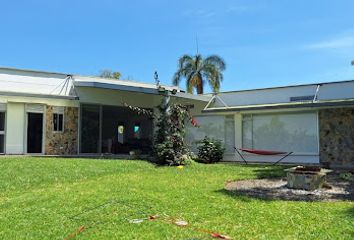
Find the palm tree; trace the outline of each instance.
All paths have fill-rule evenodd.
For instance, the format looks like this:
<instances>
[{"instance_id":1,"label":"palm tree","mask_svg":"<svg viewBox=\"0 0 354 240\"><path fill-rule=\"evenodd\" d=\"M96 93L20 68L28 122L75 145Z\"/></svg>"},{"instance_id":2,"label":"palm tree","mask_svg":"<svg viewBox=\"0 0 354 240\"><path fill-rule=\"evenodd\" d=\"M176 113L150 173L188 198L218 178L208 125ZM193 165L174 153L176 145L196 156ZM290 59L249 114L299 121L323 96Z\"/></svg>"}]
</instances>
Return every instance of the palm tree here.
<instances>
[{"instance_id":1,"label":"palm tree","mask_svg":"<svg viewBox=\"0 0 354 240\"><path fill-rule=\"evenodd\" d=\"M224 60L220 57L216 55L211 55L204 59L199 53L193 57L189 55L183 55L179 60L178 68L173 78L173 84L178 86L182 78L186 78L186 87L188 93L193 93L193 88L196 88L197 94L203 94L204 90L204 85L207 80L214 93L219 92L220 88L220 84L223 80L223 76L222 71L224 71L226 67Z\"/></svg>"},{"instance_id":2,"label":"palm tree","mask_svg":"<svg viewBox=\"0 0 354 240\"><path fill-rule=\"evenodd\" d=\"M103 69L105 70L101 70L99 75L98 76L102 78L115 79L119 80L121 76L121 73L117 71L113 71L108 69Z\"/></svg>"}]
</instances>

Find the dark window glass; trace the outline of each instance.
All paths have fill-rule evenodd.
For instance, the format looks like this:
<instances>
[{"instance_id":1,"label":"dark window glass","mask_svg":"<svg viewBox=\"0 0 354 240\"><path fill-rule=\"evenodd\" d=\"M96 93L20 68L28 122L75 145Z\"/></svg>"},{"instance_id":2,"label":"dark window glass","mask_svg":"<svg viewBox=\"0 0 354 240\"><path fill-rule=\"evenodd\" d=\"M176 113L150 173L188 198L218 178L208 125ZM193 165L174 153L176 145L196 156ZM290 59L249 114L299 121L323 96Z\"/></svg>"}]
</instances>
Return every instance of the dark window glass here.
<instances>
[{"instance_id":1,"label":"dark window glass","mask_svg":"<svg viewBox=\"0 0 354 240\"><path fill-rule=\"evenodd\" d=\"M0 131L4 131L5 127L5 113L4 112L0 112Z\"/></svg>"},{"instance_id":2,"label":"dark window glass","mask_svg":"<svg viewBox=\"0 0 354 240\"><path fill-rule=\"evenodd\" d=\"M59 131L57 130L58 124L58 115L57 114L53 114L53 130L55 131Z\"/></svg>"},{"instance_id":3,"label":"dark window glass","mask_svg":"<svg viewBox=\"0 0 354 240\"><path fill-rule=\"evenodd\" d=\"M63 131L63 114L54 113L53 116L53 130L56 131Z\"/></svg>"},{"instance_id":4,"label":"dark window glass","mask_svg":"<svg viewBox=\"0 0 354 240\"><path fill-rule=\"evenodd\" d=\"M4 153L4 135L0 135L0 153Z\"/></svg>"},{"instance_id":5,"label":"dark window glass","mask_svg":"<svg viewBox=\"0 0 354 240\"><path fill-rule=\"evenodd\" d=\"M58 121L59 120L58 124L58 128L59 130L57 131L63 131L63 114L58 114L58 119L59 117Z\"/></svg>"},{"instance_id":6,"label":"dark window glass","mask_svg":"<svg viewBox=\"0 0 354 240\"><path fill-rule=\"evenodd\" d=\"M99 123L100 119L100 110L99 106L93 105L82 105L81 112L82 110L81 127L81 153L98 153L100 148L99 143L99 135L100 129L99 131L100 125Z\"/></svg>"}]
</instances>

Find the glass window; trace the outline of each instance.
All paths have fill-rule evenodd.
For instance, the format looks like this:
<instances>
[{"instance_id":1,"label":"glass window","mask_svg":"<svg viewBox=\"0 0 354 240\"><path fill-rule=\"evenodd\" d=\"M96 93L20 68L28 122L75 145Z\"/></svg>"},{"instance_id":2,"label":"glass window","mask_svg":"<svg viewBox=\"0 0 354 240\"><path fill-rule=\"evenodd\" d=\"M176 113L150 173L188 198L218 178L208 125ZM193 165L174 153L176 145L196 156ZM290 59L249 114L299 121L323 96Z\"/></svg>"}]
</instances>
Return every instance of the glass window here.
<instances>
[{"instance_id":1,"label":"glass window","mask_svg":"<svg viewBox=\"0 0 354 240\"><path fill-rule=\"evenodd\" d=\"M53 116L53 130L57 132L62 132L63 130L63 114L59 113L54 113Z\"/></svg>"},{"instance_id":2,"label":"glass window","mask_svg":"<svg viewBox=\"0 0 354 240\"><path fill-rule=\"evenodd\" d=\"M188 127L186 134L186 139L187 143L191 145L192 152L197 152L197 146L196 142L203 139L205 136L221 140L225 146L226 150L225 153L234 153L235 137L234 119L233 114L229 116L204 116L194 117L198 124L198 127L194 127L190 124Z\"/></svg>"},{"instance_id":3,"label":"glass window","mask_svg":"<svg viewBox=\"0 0 354 240\"><path fill-rule=\"evenodd\" d=\"M317 113L312 112L310 113L300 113L278 114L246 115L243 118L242 134L243 142L243 147L247 148L256 149L282 151L292 151L296 153L301 153L318 154L318 142Z\"/></svg>"}]
</instances>

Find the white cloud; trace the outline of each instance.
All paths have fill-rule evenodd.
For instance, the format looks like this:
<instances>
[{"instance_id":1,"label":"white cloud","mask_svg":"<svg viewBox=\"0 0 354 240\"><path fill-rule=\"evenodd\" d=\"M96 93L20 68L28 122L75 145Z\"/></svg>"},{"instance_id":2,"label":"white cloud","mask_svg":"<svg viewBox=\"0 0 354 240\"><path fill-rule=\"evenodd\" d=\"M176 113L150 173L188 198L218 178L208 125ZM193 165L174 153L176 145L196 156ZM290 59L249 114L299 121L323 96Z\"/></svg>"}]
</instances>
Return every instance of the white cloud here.
<instances>
[{"instance_id":1,"label":"white cloud","mask_svg":"<svg viewBox=\"0 0 354 240\"><path fill-rule=\"evenodd\" d=\"M306 49L338 49L354 47L354 36L340 36L342 37L335 38L328 40L315 43L311 44L305 46Z\"/></svg>"}]
</instances>

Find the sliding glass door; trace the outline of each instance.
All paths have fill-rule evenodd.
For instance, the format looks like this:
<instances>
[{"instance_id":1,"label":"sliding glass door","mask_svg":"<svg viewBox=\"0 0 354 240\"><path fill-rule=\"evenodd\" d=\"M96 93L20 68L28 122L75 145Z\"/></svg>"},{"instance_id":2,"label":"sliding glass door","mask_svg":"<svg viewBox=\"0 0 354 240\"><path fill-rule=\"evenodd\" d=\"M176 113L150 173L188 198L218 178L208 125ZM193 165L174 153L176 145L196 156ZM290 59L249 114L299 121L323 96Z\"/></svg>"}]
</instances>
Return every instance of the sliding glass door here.
<instances>
[{"instance_id":1,"label":"sliding glass door","mask_svg":"<svg viewBox=\"0 0 354 240\"><path fill-rule=\"evenodd\" d=\"M81 149L81 153L99 153L100 151L100 145L99 141L100 137L100 106L96 105L88 105L84 104L86 105L82 105L81 110L81 145L80 143Z\"/></svg>"}]
</instances>

